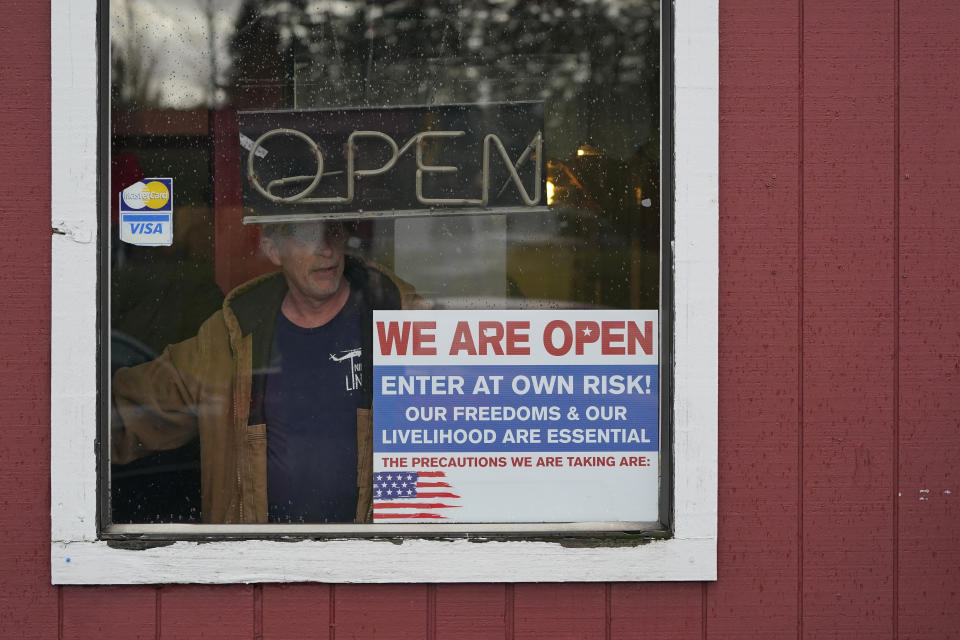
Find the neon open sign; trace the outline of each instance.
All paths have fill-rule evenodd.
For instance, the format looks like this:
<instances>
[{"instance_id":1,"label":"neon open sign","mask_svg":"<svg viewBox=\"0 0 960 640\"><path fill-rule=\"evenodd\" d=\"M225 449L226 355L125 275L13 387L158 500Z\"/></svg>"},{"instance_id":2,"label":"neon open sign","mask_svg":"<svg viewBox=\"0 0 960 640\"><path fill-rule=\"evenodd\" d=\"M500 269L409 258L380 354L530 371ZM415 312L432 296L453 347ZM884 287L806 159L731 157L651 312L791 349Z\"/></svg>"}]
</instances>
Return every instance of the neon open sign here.
<instances>
[{"instance_id":1,"label":"neon open sign","mask_svg":"<svg viewBox=\"0 0 960 640\"><path fill-rule=\"evenodd\" d=\"M533 196L529 195L516 169L527 160L532 150L535 158L542 156L542 134L538 132L519 158L514 163L499 136L488 133L484 138L482 156L482 195L479 199L459 198L430 198L423 195L423 176L428 173L455 173L459 171L458 166L429 164L424 159L424 148L430 141L461 137L466 131L426 131L417 133L400 149L392 137L380 131L355 131L350 134L345 145L346 167L346 195L342 197L307 197L319 184L325 174L323 154L314 141L303 132L293 129L274 129L263 134L252 144L247 161L247 177L256 190L268 200L275 202L314 204L321 203L344 204L353 202L355 195L355 179L384 174L395 167L399 158L412 147L416 147L416 196L419 203L426 205L458 206L473 205L487 206L490 199L490 165L491 147L498 151L523 202L529 207L538 204L541 197L541 162L535 162ZM273 180L264 187L260 183L254 166L256 153L267 139L279 135L292 135L305 140L317 160L317 169L313 176L295 176ZM376 168L356 169L359 141L363 138L373 138L386 142L392 154L385 164ZM280 196L273 193L273 189L285 185L307 181L311 183L300 192L290 196Z\"/></svg>"},{"instance_id":2,"label":"neon open sign","mask_svg":"<svg viewBox=\"0 0 960 640\"><path fill-rule=\"evenodd\" d=\"M502 213L544 210L543 103L523 103L305 111L251 112L239 114L240 131L246 152L244 167L244 204L257 214L244 219L246 223L286 219L307 219L415 216L437 213L449 214Z\"/></svg>"}]
</instances>

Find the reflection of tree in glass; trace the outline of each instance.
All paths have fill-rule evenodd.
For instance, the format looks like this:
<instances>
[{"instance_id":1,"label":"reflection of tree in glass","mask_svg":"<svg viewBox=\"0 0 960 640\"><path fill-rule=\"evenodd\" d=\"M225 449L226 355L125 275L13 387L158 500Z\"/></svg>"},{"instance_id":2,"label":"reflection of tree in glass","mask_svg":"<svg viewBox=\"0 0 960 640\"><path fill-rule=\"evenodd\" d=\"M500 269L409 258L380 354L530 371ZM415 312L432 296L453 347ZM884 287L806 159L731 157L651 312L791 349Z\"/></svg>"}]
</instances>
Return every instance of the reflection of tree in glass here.
<instances>
[{"instance_id":1,"label":"reflection of tree in glass","mask_svg":"<svg viewBox=\"0 0 960 640\"><path fill-rule=\"evenodd\" d=\"M234 102L248 104L254 87L271 92L272 104L260 102L259 106L312 108L372 104L476 102L541 98L549 103L547 131L575 131L577 135L604 143L605 152L627 157L636 150L623 140L649 137L657 121L659 48L657 0L562 0L544 4L512 0L451 1L447 0L334 1L245 0L237 19L231 50L234 57L232 79ZM580 140L556 140L569 148Z\"/></svg>"},{"instance_id":2,"label":"reflection of tree in glass","mask_svg":"<svg viewBox=\"0 0 960 640\"><path fill-rule=\"evenodd\" d=\"M289 10L302 9L303 2L274 3L281 6L271 10L268 4L254 0L245 0L239 11L229 50L233 58L228 85L233 104L239 108L262 108L283 106L288 63L293 47L290 37L281 38L281 26Z\"/></svg>"},{"instance_id":3,"label":"reflection of tree in glass","mask_svg":"<svg viewBox=\"0 0 960 640\"><path fill-rule=\"evenodd\" d=\"M139 23L135 7L133 2L126 2L122 20L111 31L111 100L114 108L155 107L159 104L161 92L155 73L159 61L155 55L151 54L142 42L144 35L137 27Z\"/></svg>"}]
</instances>

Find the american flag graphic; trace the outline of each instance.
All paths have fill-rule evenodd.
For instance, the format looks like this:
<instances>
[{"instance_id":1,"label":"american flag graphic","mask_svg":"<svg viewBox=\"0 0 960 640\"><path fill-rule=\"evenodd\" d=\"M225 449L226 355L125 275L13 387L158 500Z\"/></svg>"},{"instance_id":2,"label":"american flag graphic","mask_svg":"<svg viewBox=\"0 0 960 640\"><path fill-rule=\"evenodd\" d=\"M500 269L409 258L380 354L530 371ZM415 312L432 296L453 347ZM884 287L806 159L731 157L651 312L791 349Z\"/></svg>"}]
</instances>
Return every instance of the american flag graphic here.
<instances>
[{"instance_id":1,"label":"american flag graphic","mask_svg":"<svg viewBox=\"0 0 960 640\"><path fill-rule=\"evenodd\" d=\"M374 502L374 520L413 519L447 519L443 511L461 506L459 502L460 496L455 494L443 471L379 471L374 474L373 490Z\"/></svg>"}]
</instances>

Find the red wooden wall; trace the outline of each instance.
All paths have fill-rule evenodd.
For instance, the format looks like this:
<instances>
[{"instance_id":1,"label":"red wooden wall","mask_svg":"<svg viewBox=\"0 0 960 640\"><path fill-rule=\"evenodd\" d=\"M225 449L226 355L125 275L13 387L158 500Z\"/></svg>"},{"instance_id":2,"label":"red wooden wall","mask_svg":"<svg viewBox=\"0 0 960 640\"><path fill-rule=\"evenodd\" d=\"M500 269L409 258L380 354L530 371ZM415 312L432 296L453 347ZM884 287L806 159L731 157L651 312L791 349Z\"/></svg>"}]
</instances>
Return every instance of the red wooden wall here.
<instances>
[{"instance_id":1,"label":"red wooden wall","mask_svg":"<svg viewBox=\"0 0 960 640\"><path fill-rule=\"evenodd\" d=\"M960 93L960 13L954 0L838 0L723 0L721 7L720 577L716 583L331 586L327 585L183 586L120 588L49 586L49 8L46 2L6 2L0 16L0 240L0 312L0 518L0 638L391 638L944 638L960 636L960 485L954 467L960 460Z\"/></svg>"}]
</instances>

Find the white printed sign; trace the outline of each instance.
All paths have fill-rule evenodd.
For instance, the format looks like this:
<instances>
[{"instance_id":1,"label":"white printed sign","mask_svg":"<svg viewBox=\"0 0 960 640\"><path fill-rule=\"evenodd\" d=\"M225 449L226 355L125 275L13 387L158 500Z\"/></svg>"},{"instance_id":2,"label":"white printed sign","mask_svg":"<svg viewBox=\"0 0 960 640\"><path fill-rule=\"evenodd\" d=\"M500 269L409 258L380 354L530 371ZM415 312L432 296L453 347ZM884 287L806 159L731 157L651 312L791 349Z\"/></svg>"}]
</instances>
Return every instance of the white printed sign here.
<instances>
[{"instance_id":1,"label":"white printed sign","mask_svg":"<svg viewBox=\"0 0 960 640\"><path fill-rule=\"evenodd\" d=\"M374 321L374 522L588 522L609 521L656 522L659 514L659 448L658 313L654 311L375 311Z\"/></svg>"}]
</instances>

